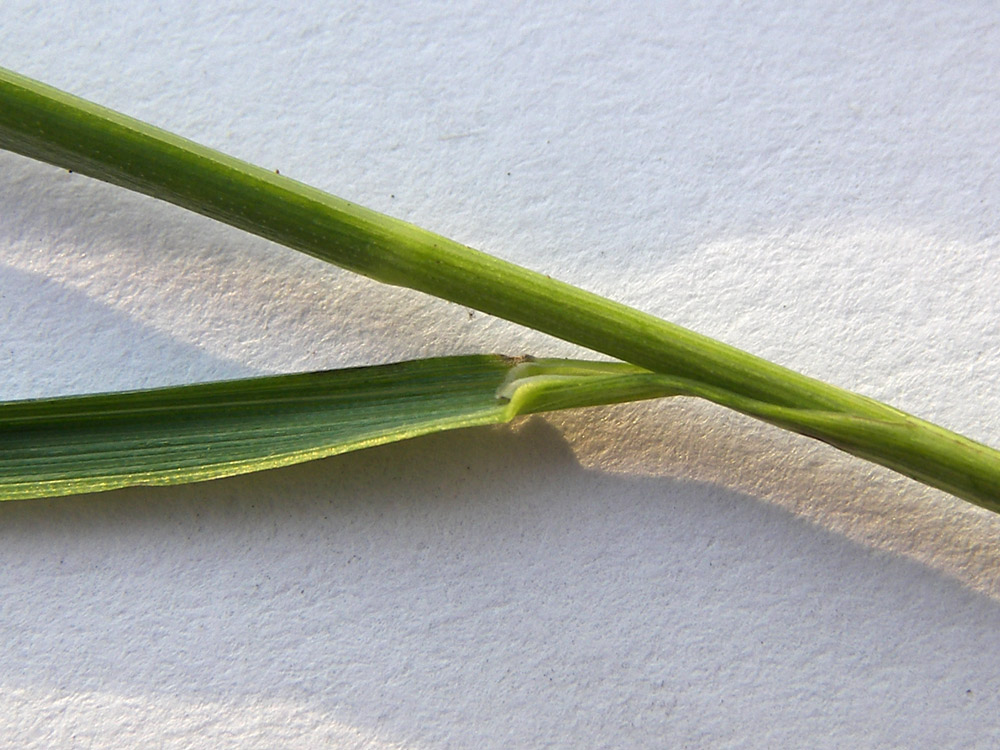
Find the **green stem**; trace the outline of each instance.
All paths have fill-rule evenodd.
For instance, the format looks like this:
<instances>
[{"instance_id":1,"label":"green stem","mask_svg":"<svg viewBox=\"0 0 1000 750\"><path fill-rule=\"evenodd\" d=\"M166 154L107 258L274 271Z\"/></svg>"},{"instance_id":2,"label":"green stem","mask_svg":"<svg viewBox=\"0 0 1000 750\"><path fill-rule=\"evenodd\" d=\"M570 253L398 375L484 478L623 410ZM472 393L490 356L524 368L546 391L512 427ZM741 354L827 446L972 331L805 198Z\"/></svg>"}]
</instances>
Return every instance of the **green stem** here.
<instances>
[{"instance_id":1,"label":"green stem","mask_svg":"<svg viewBox=\"0 0 1000 750\"><path fill-rule=\"evenodd\" d=\"M871 399L818 381L663 320L474 250L430 232L364 208L0 68L0 147L144 193L224 222L381 281L412 288L525 325L687 383L708 398L826 442L1000 513L1000 453Z\"/></svg>"}]
</instances>

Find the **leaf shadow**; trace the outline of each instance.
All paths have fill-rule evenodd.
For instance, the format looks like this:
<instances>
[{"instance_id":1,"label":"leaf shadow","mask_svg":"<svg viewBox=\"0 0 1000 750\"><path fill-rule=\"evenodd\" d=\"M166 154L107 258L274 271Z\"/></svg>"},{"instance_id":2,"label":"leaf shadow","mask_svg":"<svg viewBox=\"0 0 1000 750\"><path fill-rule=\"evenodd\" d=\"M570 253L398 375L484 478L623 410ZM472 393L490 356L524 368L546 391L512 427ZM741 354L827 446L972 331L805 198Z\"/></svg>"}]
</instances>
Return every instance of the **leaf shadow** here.
<instances>
[{"instance_id":1,"label":"leaf shadow","mask_svg":"<svg viewBox=\"0 0 1000 750\"><path fill-rule=\"evenodd\" d=\"M139 488L86 497L8 503L0 507L5 689L36 687L127 696L153 720L152 706L169 693L191 706L207 700L231 704L236 718L261 702L276 701L419 746L445 742L449 716L473 717L487 747L529 744L541 735L576 744L609 744L625 730L654 744L667 738L733 739L763 711L774 720L767 737L778 743L807 725L846 742L918 739L950 713L962 709L969 737L990 731L995 718L998 602L919 562L860 543L751 493L700 480L608 472L580 465L573 442L549 421L535 418L509 428L477 429L437 435L277 471L175 488ZM881 727L870 718L891 713L898 721ZM607 429L601 418L588 422L591 432Z\"/></svg>"},{"instance_id":2,"label":"leaf shadow","mask_svg":"<svg viewBox=\"0 0 1000 750\"><path fill-rule=\"evenodd\" d=\"M213 355L192 343L180 341L91 298L85 293L40 274L0 264L0 328L3 332L0 359L4 372L2 400L141 388L253 375L251 369L229 359Z\"/></svg>"}]
</instances>

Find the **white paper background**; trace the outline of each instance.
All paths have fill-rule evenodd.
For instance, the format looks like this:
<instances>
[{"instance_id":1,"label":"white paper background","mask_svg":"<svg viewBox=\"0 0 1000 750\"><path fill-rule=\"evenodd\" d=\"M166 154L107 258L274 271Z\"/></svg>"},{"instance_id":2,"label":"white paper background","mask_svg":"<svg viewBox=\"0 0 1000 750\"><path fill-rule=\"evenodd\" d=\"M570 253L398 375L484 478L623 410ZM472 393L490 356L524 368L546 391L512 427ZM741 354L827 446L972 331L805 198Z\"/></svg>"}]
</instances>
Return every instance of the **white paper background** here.
<instances>
[{"instance_id":1,"label":"white paper background","mask_svg":"<svg viewBox=\"0 0 1000 750\"><path fill-rule=\"evenodd\" d=\"M4 746L313 747L991 747L1000 742L1000 518L823 447L707 405L680 401L582 411L420 440L279 471L202 485L0 505L0 741ZM0 64L215 147L904 408L995 445L1000 444L1000 83L1000 14L991 3L694 3L297 3L75 2L6 0L0 8ZM477 351L576 355L576 348L464 309L370 282L177 209L0 152L0 398L157 385Z\"/></svg>"}]
</instances>

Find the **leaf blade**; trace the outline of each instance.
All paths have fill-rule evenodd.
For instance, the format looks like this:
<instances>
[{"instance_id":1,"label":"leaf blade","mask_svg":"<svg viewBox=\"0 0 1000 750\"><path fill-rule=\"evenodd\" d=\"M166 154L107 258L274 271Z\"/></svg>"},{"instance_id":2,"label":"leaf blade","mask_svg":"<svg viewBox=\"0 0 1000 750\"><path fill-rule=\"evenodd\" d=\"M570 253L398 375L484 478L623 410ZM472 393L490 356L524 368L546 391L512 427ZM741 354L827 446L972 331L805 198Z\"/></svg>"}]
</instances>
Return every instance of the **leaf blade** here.
<instances>
[{"instance_id":1,"label":"leaf blade","mask_svg":"<svg viewBox=\"0 0 1000 750\"><path fill-rule=\"evenodd\" d=\"M543 359L551 371L568 373L556 386L569 394L525 401L497 395L504 385L513 393L519 384L510 380L525 359L491 355L469 355L321 372L265 377L128 392L0 403L0 501L110 490L132 485L167 485L206 480L294 464L440 431L507 422L521 413L665 395L665 389L638 368L622 364L603 364L589 371L584 363Z\"/></svg>"}]
</instances>

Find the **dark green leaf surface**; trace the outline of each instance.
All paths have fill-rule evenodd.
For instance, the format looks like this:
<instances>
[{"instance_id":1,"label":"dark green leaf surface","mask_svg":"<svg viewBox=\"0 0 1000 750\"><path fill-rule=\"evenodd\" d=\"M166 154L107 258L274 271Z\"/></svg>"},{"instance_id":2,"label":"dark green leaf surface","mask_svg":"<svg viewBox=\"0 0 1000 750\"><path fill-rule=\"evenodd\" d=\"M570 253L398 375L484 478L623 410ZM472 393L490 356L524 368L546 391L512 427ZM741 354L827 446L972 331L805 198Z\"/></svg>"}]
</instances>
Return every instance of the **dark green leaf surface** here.
<instances>
[{"instance_id":1,"label":"dark green leaf surface","mask_svg":"<svg viewBox=\"0 0 1000 750\"><path fill-rule=\"evenodd\" d=\"M137 484L175 484L216 478L282 466L449 429L501 423L523 413L662 395L669 392L649 374L631 366L550 360L533 361L490 354L422 360L379 366L238 380L131 392L0 403L0 500L100 491Z\"/></svg>"}]
</instances>

